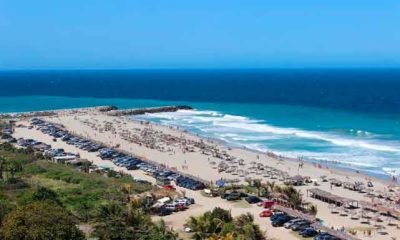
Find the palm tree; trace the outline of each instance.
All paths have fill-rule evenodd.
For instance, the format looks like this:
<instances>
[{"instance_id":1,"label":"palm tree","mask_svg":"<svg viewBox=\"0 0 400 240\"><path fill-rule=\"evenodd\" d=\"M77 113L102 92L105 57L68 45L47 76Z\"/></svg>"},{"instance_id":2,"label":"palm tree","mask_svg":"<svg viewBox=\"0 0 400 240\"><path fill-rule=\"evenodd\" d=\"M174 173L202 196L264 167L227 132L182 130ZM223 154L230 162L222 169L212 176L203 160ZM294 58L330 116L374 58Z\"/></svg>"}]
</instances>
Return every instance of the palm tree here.
<instances>
[{"instance_id":1,"label":"palm tree","mask_svg":"<svg viewBox=\"0 0 400 240\"><path fill-rule=\"evenodd\" d=\"M263 240L265 239L264 235L261 230L260 231L259 225L254 224L254 218L252 214L248 213L247 214L243 214L238 217L235 219L236 231L237 239L241 239L245 240L249 239L254 240Z\"/></svg>"},{"instance_id":2,"label":"palm tree","mask_svg":"<svg viewBox=\"0 0 400 240\"><path fill-rule=\"evenodd\" d=\"M207 236L205 219L201 217L195 217L191 216L187 222L186 225L188 227L194 232L193 237L193 239L197 240L201 240L206 238Z\"/></svg>"},{"instance_id":3,"label":"palm tree","mask_svg":"<svg viewBox=\"0 0 400 240\"><path fill-rule=\"evenodd\" d=\"M260 196L260 192L262 185L262 183L260 179L254 179L253 181L253 185L257 190L257 195Z\"/></svg>"},{"instance_id":4,"label":"palm tree","mask_svg":"<svg viewBox=\"0 0 400 240\"><path fill-rule=\"evenodd\" d=\"M175 240L178 238L178 234L172 231L172 229L168 228L163 220L159 220L161 221L155 223L148 231L145 238L142 239L156 239L171 240Z\"/></svg>"},{"instance_id":5,"label":"palm tree","mask_svg":"<svg viewBox=\"0 0 400 240\"><path fill-rule=\"evenodd\" d=\"M219 236L224 228L226 223L232 222L232 217L230 212L226 210L219 208L214 208L213 210L205 213L199 217L190 217L185 225L190 228L191 228L194 233L193 238L196 239L205 239L212 236Z\"/></svg>"},{"instance_id":6,"label":"palm tree","mask_svg":"<svg viewBox=\"0 0 400 240\"><path fill-rule=\"evenodd\" d=\"M150 216L147 214L141 209L131 209L128 213L126 218L126 222L127 224L135 229L142 229L152 225L150 224L152 224Z\"/></svg>"},{"instance_id":7,"label":"palm tree","mask_svg":"<svg viewBox=\"0 0 400 240\"><path fill-rule=\"evenodd\" d=\"M303 201L302 194L292 186L289 186L282 189L283 191L281 192L285 195L286 195L288 203L292 205L295 209L298 209L303 203Z\"/></svg>"},{"instance_id":8,"label":"palm tree","mask_svg":"<svg viewBox=\"0 0 400 240\"><path fill-rule=\"evenodd\" d=\"M208 240L234 240L234 233L230 232L232 233L227 233L226 235L222 236L215 235L208 238Z\"/></svg>"}]
</instances>

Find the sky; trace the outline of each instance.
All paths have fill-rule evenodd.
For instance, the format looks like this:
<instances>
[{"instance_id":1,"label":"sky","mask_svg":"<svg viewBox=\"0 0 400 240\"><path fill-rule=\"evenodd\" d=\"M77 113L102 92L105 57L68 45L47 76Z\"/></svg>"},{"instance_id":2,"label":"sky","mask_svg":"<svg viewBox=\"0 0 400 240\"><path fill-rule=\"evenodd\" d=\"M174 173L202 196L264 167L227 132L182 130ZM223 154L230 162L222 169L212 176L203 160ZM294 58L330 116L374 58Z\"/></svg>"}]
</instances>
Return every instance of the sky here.
<instances>
[{"instance_id":1,"label":"sky","mask_svg":"<svg viewBox=\"0 0 400 240\"><path fill-rule=\"evenodd\" d=\"M400 0L208 0L195 1L185 0L49 0L0 0L0 70L27 69L124 69L147 68L277 68L338 67L400 67Z\"/></svg>"}]
</instances>

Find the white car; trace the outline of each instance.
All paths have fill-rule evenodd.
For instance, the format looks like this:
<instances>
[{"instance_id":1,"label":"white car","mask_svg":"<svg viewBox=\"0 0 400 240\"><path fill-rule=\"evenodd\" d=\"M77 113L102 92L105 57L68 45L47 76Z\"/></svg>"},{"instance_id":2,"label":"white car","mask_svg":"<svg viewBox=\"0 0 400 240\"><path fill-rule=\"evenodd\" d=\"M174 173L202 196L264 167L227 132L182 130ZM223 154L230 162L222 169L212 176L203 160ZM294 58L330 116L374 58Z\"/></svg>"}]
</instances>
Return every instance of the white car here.
<instances>
[{"instance_id":1,"label":"white car","mask_svg":"<svg viewBox=\"0 0 400 240\"><path fill-rule=\"evenodd\" d=\"M188 206L192 203L187 199L177 199L175 200L174 201L174 202L180 204L185 204L183 205Z\"/></svg>"},{"instance_id":2,"label":"white car","mask_svg":"<svg viewBox=\"0 0 400 240\"><path fill-rule=\"evenodd\" d=\"M293 219L285 223L284 224L283 226L288 229L294 224L298 222L303 221L302 219L296 218L298 219Z\"/></svg>"}]
</instances>

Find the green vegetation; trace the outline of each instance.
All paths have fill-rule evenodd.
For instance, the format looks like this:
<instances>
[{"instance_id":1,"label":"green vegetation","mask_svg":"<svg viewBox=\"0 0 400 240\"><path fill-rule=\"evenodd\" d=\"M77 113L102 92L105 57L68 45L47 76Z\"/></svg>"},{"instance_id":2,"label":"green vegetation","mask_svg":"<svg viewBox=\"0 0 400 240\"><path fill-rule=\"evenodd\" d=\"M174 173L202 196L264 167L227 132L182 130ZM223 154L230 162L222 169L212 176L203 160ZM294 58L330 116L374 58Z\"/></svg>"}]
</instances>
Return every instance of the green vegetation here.
<instances>
[{"instance_id":1,"label":"green vegetation","mask_svg":"<svg viewBox=\"0 0 400 240\"><path fill-rule=\"evenodd\" d=\"M125 239L151 240L158 239L173 240L177 238L177 235L171 230L166 227L163 221L157 223L153 223L150 218L150 217L139 205L131 204L129 208L125 209L115 202L111 202L101 206L97 213L97 218L102 219L94 227L93 235L99 239L103 240L116 239L114 240Z\"/></svg>"},{"instance_id":2,"label":"green vegetation","mask_svg":"<svg viewBox=\"0 0 400 240\"><path fill-rule=\"evenodd\" d=\"M64 208L50 201L46 201L42 202L34 202L18 208L12 211L5 219L2 224L2 234L4 239L16 240L23 239L55 239L59 240L76 239L84 239L84 235L77 227L75 218L68 213Z\"/></svg>"},{"instance_id":3,"label":"green vegetation","mask_svg":"<svg viewBox=\"0 0 400 240\"><path fill-rule=\"evenodd\" d=\"M192 238L197 240L206 239L232 239L261 240L265 239L264 235L260 229L259 226L254 223L254 217L250 214L243 214L235 218L233 218L230 212L226 210L219 208L215 208L211 211L209 211L198 217L191 217L186 224L194 233Z\"/></svg>"},{"instance_id":4,"label":"green vegetation","mask_svg":"<svg viewBox=\"0 0 400 240\"><path fill-rule=\"evenodd\" d=\"M30 149L18 149L7 143L0 144L0 220L2 224L0 231L1 239L84 239L84 235L77 226L82 225L86 229L85 233L86 237L95 237L99 239L119 239L123 240L138 239L148 240L153 239L163 239L172 240L177 238L176 234L165 226L163 222L157 223L152 222L149 215L140 204L131 204L130 195L152 190L152 185L134 181L132 177L120 173L99 171L88 174L88 167L84 165L80 170L72 166L57 164L44 160Z\"/></svg>"}]
</instances>

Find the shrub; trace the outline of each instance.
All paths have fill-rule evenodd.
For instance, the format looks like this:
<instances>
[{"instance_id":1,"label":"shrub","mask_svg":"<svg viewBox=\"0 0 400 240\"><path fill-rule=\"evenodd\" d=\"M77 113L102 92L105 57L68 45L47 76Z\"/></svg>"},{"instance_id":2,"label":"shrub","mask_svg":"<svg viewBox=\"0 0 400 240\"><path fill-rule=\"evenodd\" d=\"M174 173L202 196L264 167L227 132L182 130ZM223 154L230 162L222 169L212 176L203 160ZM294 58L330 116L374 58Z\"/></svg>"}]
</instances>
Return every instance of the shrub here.
<instances>
[{"instance_id":1,"label":"shrub","mask_svg":"<svg viewBox=\"0 0 400 240\"><path fill-rule=\"evenodd\" d=\"M2 237L5 240L17 240L22 239L31 240L35 239L76 240L85 239L83 234L76 226L76 221L65 209L58 205L48 201L36 202L16 209L11 212L5 217L1 231Z\"/></svg>"}]
</instances>

